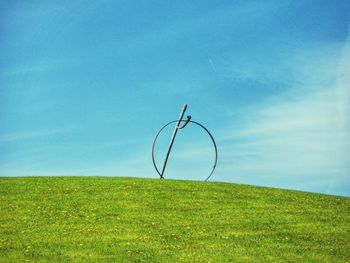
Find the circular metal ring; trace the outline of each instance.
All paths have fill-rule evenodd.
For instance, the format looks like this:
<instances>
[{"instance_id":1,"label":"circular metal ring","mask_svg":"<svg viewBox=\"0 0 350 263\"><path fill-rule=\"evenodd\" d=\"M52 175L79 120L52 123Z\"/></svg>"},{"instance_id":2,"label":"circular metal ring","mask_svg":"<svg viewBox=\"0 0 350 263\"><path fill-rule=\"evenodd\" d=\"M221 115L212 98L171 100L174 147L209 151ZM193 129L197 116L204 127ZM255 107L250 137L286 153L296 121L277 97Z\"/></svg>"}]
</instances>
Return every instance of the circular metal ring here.
<instances>
[{"instance_id":1,"label":"circular metal ring","mask_svg":"<svg viewBox=\"0 0 350 263\"><path fill-rule=\"evenodd\" d=\"M217 146L215 141L212 135L206 127L199 123L191 120L190 123L193 123L199 126L205 130L210 137L212 141L214 147L215 155L215 159L213 167L209 175L204 181L207 181L212 175L215 169L217 164L218 156ZM152 159L154 167L157 172L162 179L162 176L155 162L154 151L155 145L158 138L158 137L163 130L164 129L170 124L178 122L178 120L174 120L166 124L162 127L159 130L157 134L154 139L152 146ZM186 120L181 120L181 122L186 122Z\"/></svg>"}]
</instances>

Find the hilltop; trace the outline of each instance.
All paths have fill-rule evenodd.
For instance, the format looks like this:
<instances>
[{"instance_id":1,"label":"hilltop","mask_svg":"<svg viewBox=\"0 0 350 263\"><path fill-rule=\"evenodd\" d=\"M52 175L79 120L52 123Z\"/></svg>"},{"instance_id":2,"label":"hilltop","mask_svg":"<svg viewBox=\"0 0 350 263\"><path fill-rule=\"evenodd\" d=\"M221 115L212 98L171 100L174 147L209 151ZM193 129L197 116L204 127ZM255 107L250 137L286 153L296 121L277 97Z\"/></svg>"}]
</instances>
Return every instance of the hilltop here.
<instances>
[{"instance_id":1,"label":"hilltop","mask_svg":"<svg viewBox=\"0 0 350 263\"><path fill-rule=\"evenodd\" d=\"M350 198L235 184L151 179L98 177L25 177L23 178L0 178L0 262L34 261L39 262L83 261L106 262L305 262L350 262Z\"/></svg>"}]
</instances>

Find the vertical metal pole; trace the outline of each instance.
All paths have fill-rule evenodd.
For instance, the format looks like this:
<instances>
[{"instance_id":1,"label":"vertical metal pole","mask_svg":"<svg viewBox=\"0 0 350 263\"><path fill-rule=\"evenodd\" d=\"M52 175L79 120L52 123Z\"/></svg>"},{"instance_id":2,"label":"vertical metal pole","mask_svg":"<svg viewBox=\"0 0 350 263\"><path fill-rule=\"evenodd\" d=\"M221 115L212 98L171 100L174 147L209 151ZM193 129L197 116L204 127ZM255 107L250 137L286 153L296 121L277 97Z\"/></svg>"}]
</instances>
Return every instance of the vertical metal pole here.
<instances>
[{"instance_id":1,"label":"vertical metal pole","mask_svg":"<svg viewBox=\"0 0 350 263\"><path fill-rule=\"evenodd\" d=\"M171 139L169 144L167 153L166 154L163 166L161 173L161 179L164 179L163 175L166 167L170 152L172 148L177 132L179 128L184 115L187 108L187 104L184 104L178 120L175 126Z\"/></svg>"}]
</instances>

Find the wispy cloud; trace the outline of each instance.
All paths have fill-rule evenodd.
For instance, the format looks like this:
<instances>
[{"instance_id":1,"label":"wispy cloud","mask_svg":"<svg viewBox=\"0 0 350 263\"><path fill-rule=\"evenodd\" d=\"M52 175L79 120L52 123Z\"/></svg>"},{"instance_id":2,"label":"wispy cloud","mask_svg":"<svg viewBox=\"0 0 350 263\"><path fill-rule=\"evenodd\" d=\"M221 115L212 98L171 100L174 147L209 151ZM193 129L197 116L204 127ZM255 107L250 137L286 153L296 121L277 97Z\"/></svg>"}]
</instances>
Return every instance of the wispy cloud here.
<instances>
[{"instance_id":1,"label":"wispy cloud","mask_svg":"<svg viewBox=\"0 0 350 263\"><path fill-rule=\"evenodd\" d=\"M69 126L61 128L42 129L38 130L26 131L19 131L8 133L0 134L0 142L5 143L10 142L19 141L44 137L52 136L57 134L69 132L77 128L79 126L74 125L73 126Z\"/></svg>"},{"instance_id":2,"label":"wispy cloud","mask_svg":"<svg viewBox=\"0 0 350 263\"><path fill-rule=\"evenodd\" d=\"M295 65L298 70L305 69L299 77L299 82L295 87L284 94L267 99L264 103L254 106L241 112L248 121L243 127L237 127L223 131L220 137L221 145L221 174L226 178L229 173L233 177L237 176L237 181L248 183L275 186L288 188L292 184L299 189L326 192L330 191L344 194L346 192L335 188L350 184L350 167L348 157L350 153L349 98L349 75L345 72L350 72L349 62L350 55L349 42L347 42L338 61L338 65L334 68L334 60L328 60L324 57L313 57L308 65ZM336 180L339 185L333 185ZM326 74L322 75L324 69ZM314 68L309 66L314 64Z\"/></svg>"},{"instance_id":3,"label":"wispy cloud","mask_svg":"<svg viewBox=\"0 0 350 263\"><path fill-rule=\"evenodd\" d=\"M1 70L1 74L8 77L9 76L15 76L27 74L36 74L36 73L40 74L56 70L59 68L58 66L50 63L36 63L38 64L19 65L15 67L4 69Z\"/></svg>"},{"instance_id":4,"label":"wispy cloud","mask_svg":"<svg viewBox=\"0 0 350 263\"><path fill-rule=\"evenodd\" d=\"M31 63L26 62L15 64L10 67L4 68L0 68L0 74L4 77L11 78L20 76L25 75L31 76L35 74L39 74L40 75L57 71L71 67L76 65L78 61L76 59L68 58L63 59L61 58L48 59L46 58L42 58L39 60L29 62Z\"/></svg>"}]
</instances>

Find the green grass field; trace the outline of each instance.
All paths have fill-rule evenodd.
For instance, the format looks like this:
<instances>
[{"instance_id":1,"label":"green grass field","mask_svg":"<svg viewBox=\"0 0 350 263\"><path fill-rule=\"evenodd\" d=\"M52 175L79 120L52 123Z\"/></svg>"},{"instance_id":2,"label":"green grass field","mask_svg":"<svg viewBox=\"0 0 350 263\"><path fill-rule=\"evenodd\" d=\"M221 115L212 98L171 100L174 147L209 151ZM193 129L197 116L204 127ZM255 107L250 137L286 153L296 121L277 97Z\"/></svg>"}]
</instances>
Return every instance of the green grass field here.
<instances>
[{"instance_id":1,"label":"green grass field","mask_svg":"<svg viewBox=\"0 0 350 263\"><path fill-rule=\"evenodd\" d=\"M63 262L67 261L90 262L350 262L350 198L233 184L149 179L90 177L31 177L27 178L0 178L0 262Z\"/></svg>"}]
</instances>

